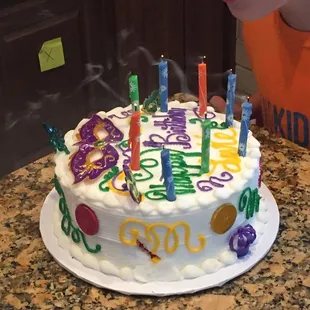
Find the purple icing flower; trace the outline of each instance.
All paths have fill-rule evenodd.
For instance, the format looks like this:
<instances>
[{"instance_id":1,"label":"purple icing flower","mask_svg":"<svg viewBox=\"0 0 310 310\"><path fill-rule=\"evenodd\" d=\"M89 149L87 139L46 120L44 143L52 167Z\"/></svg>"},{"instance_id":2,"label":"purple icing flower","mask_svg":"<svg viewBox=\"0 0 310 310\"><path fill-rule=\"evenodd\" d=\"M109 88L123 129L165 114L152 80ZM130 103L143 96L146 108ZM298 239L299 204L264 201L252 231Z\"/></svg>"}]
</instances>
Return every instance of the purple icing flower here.
<instances>
[{"instance_id":1,"label":"purple icing flower","mask_svg":"<svg viewBox=\"0 0 310 310\"><path fill-rule=\"evenodd\" d=\"M236 252L238 258L245 256L248 253L250 245L254 242L256 238L256 234L255 230L252 226L248 224L248 225L241 227L237 228L237 230L231 235L229 240L229 244L231 251Z\"/></svg>"}]
</instances>

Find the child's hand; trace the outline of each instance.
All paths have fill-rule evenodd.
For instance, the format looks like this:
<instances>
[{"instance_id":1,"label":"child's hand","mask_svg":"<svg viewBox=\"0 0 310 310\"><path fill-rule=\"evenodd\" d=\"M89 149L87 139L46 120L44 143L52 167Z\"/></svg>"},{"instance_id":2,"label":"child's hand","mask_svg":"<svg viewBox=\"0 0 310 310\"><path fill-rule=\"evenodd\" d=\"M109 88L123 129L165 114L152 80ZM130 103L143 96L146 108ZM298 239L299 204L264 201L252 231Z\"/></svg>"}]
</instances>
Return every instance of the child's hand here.
<instances>
[{"instance_id":1,"label":"child's hand","mask_svg":"<svg viewBox=\"0 0 310 310\"><path fill-rule=\"evenodd\" d=\"M224 99L222 97L218 96L213 96L210 101L210 105L214 108L216 112L223 113L225 113L226 107L226 103ZM236 103L235 102L234 109L234 114L236 119L240 119L241 117L241 105Z\"/></svg>"},{"instance_id":2,"label":"child's hand","mask_svg":"<svg viewBox=\"0 0 310 310\"><path fill-rule=\"evenodd\" d=\"M263 99L263 98L258 91L252 96L250 97L250 101L252 104L252 119L256 119L256 124L261 126L263 124L262 117L261 103ZM218 96L213 96L210 101L210 106L214 107L215 111L221 113L225 113L226 105L226 103L224 99ZM236 119L239 120L241 119L242 108L241 107L242 102L236 100L234 107L234 114Z\"/></svg>"}]
</instances>

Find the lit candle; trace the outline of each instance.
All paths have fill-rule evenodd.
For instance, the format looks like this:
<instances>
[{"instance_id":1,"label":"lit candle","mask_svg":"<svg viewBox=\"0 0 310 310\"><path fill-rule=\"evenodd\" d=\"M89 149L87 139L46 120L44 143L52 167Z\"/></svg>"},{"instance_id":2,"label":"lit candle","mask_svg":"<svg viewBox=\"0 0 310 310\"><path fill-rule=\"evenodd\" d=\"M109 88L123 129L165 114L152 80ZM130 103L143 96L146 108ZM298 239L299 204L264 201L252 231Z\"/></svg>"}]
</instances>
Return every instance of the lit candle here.
<instances>
[{"instance_id":1,"label":"lit candle","mask_svg":"<svg viewBox=\"0 0 310 310\"><path fill-rule=\"evenodd\" d=\"M245 157L246 156L248 135L250 123L250 119L252 112L252 105L253 104L249 103L249 97L246 102L242 104L242 113L241 126L239 139L238 152L239 156Z\"/></svg>"},{"instance_id":2,"label":"lit candle","mask_svg":"<svg viewBox=\"0 0 310 310\"><path fill-rule=\"evenodd\" d=\"M129 136L128 145L131 149L131 157L130 166L133 171L136 171L140 169L140 134L141 130L140 129L140 111L136 111L132 114L131 118ZM134 105L134 111L135 109L136 105L135 107Z\"/></svg>"},{"instance_id":3,"label":"lit candle","mask_svg":"<svg viewBox=\"0 0 310 310\"><path fill-rule=\"evenodd\" d=\"M170 158L170 151L167 149L163 149L161 152L162 173L162 178L164 178L164 184L166 188L166 193L168 201L175 201L176 199L174 180L172 170L172 166Z\"/></svg>"},{"instance_id":4,"label":"lit candle","mask_svg":"<svg viewBox=\"0 0 310 310\"><path fill-rule=\"evenodd\" d=\"M202 59L202 64L201 62L198 66L198 75L199 95L199 113L200 117L203 117L205 115L207 108L207 68L206 64ZM205 55L204 58L205 60Z\"/></svg>"},{"instance_id":5,"label":"lit candle","mask_svg":"<svg viewBox=\"0 0 310 310\"><path fill-rule=\"evenodd\" d=\"M158 67L159 69L159 81L160 101L160 111L163 112L167 112L168 110L168 64L166 60L165 61L162 54L161 59L161 60Z\"/></svg>"},{"instance_id":6,"label":"lit candle","mask_svg":"<svg viewBox=\"0 0 310 310\"><path fill-rule=\"evenodd\" d=\"M138 80L138 76L136 75L131 75L129 78L129 96L131 100L132 108L132 112L136 111L135 110L135 105L136 105L138 110L140 109L139 94Z\"/></svg>"},{"instance_id":7,"label":"lit candle","mask_svg":"<svg viewBox=\"0 0 310 310\"><path fill-rule=\"evenodd\" d=\"M209 120L204 120L201 125L202 127L202 139L201 158L201 173L208 173L210 169L210 147L211 127L211 121Z\"/></svg>"},{"instance_id":8,"label":"lit candle","mask_svg":"<svg viewBox=\"0 0 310 310\"><path fill-rule=\"evenodd\" d=\"M226 110L226 125L227 127L231 127L233 126L234 114L235 94L236 88L236 74L233 74L232 71L231 69L228 78L227 87L227 91Z\"/></svg>"}]
</instances>

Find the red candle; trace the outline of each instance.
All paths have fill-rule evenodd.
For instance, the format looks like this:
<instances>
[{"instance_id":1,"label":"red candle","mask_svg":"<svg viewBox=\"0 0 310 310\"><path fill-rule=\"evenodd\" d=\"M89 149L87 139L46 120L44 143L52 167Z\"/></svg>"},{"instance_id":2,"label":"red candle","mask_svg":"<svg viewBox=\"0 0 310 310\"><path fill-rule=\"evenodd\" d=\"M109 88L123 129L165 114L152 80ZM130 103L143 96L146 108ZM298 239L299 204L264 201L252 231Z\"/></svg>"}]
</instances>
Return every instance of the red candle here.
<instances>
[{"instance_id":1,"label":"red candle","mask_svg":"<svg viewBox=\"0 0 310 310\"><path fill-rule=\"evenodd\" d=\"M205 64L203 60L198 66L198 75L199 95L199 113L200 117L203 117L205 114L207 110L207 69L206 62Z\"/></svg>"},{"instance_id":2,"label":"red candle","mask_svg":"<svg viewBox=\"0 0 310 310\"><path fill-rule=\"evenodd\" d=\"M140 111L137 111L132 114L131 118L129 136L128 145L131 149L131 161L130 166L133 171L141 170L140 169L140 131L141 133L140 126Z\"/></svg>"}]
</instances>

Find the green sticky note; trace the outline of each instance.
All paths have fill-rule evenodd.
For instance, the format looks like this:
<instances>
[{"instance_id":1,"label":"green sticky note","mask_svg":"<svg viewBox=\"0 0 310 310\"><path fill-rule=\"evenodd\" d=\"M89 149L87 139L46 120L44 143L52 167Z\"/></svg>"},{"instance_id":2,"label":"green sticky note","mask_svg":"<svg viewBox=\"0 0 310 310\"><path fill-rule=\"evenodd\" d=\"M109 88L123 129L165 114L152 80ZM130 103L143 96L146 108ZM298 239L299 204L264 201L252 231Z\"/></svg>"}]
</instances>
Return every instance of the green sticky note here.
<instances>
[{"instance_id":1,"label":"green sticky note","mask_svg":"<svg viewBox=\"0 0 310 310\"><path fill-rule=\"evenodd\" d=\"M65 61L63 47L61 38L60 37L44 42L40 50L38 55L39 59L40 67L41 72L47 71L64 65Z\"/></svg>"}]
</instances>

